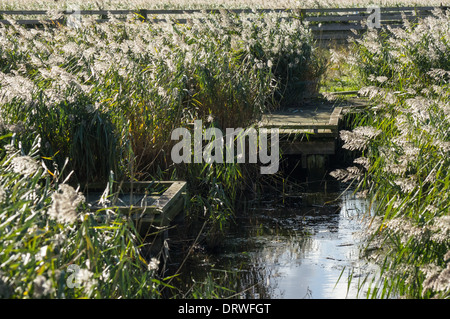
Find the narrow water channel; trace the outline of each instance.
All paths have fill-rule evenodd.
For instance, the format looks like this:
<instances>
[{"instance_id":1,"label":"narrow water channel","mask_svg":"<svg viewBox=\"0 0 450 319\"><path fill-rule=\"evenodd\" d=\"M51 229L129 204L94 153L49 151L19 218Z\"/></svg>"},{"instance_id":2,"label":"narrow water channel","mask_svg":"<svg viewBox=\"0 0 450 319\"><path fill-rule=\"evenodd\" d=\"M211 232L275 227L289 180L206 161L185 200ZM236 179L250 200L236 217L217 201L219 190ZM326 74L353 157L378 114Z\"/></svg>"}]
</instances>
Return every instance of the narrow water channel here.
<instances>
[{"instance_id":1,"label":"narrow water channel","mask_svg":"<svg viewBox=\"0 0 450 319\"><path fill-rule=\"evenodd\" d=\"M257 206L242 214L237 214L235 223L224 240L220 253L196 253L186 264L179 279L184 282L186 289L196 282L213 281L216 287L225 287L236 292L235 298L306 298L323 299L364 298L363 290L359 292L356 286L357 276L364 277L366 273L373 271L373 267L358 258L362 241L363 220L368 208L367 201L358 198L350 191L329 193L324 192L299 194L287 198L260 202ZM351 270L354 274L352 284L348 284L348 275Z\"/></svg>"}]
</instances>

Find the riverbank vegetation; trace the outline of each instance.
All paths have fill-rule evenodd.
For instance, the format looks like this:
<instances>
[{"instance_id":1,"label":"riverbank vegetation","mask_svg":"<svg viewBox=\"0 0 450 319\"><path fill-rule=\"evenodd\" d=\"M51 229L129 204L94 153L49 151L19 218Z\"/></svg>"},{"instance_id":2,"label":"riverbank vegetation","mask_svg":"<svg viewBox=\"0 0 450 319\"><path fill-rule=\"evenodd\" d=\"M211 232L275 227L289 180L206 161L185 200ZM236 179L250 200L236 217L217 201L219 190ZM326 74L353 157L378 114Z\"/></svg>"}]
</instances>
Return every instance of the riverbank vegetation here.
<instances>
[{"instance_id":1,"label":"riverbank vegetation","mask_svg":"<svg viewBox=\"0 0 450 319\"><path fill-rule=\"evenodd\" d=\"M0 1L0 10L42 10L42 8L58 10L66 10L68 6L73 7L77 7L83 10L97 10L101 9L108 10L120 9L129 10L129 9L136 10L141 8L152 9L198 9L223 8L239 9L244 8L260 8L265 9L280 8L284 9L301 8L321 8L352 7L366 7L369 5L378 5L386 7L397 6L440 6L443 2L439 0L429 0L425 4L423 0L381 0L377 1L369 0L324 0L320 1L314 0L281 0L276 2L265 0L215 0L212 5L211 1L201 0L170 0L162 2L143 0L102 0L94 1L72 0L59 1L49 0L17 0L13 2L4 0Z\"/></svg>"},{"instance_id":2,"label":"riverbank vegetation","mask_svg":"<svg viewBox=\"0 0 450 319\"><path fill-rule=\"evenodd\" d=\"M296 19L285 20L289 14L281 13L237 15L222 12L215 14L193 14L188 24L167 23L155 24L144 23L132 15L125 21L114 20L100 24L87 17L76 25L56 27L45 25L42 29L27 28L14 24L0 27L0 115L1 144L0 193L1 296L13 298L57 297L87 297L114 298L157 297L165 282L156 275L155 261L144 254L147 244L142 242L132 224L122 220L115 212L106 208L107 220L100 218L104 211L91 213L82 193L86 184L135 180L187 180L188 187L187 219L206 225L202 230L207 243L214 246L220 233L230 220L235 200L244 190L251 189L252 167L239 164L197 164L175 167L170 159L171 133L176 127L189 127L193 120L200 119L207 125L223 129L254 126L262 112L288 104L316 91L318 80L323 70L322 62L315 52L310 31ZM80 271L71 270L84 285L74 290L67 283L70 265L79 267Z\"/></svg>"},{"instance_id":3,"label":"riverbank vegetation","mask_svg":"<svg viewBox=\"0 0 450 319\"><path fill-rule=\"evenodd\" d=\"M287 13L233 15L222 11L216 14L194 13L186 25L174 23L148 24L133 16L100 24L86 17L70 26L55 27L46 24L42 29L26 28L13 23L0 29L0 298L155 298L178 295L171 284L175 278L160 276L158 256L149 255L150 243L142 241L134 225L106 206L101 211L91 212L83 192L86 184L134 180L187 180L188 186L187 218L199 228L189 230L207 246L214 247L233 216L234 206L241 195L254 192L259 167L239 163L174 165L170 160L171 132L178 127L191 127L194 119L201 119L205 125L222 129L254 126L263 112L285 106L300 106L303 98L317 93L326 62L315 46L310 30ZM374 210L368 241L367 255L381 266L381 277L371 283L368 297L449 298L450 245L449 202L450 105L449 98L450 64L449 15L437 12L435 16L401 29L373 30L352 45L345 58L332 51L330 58L338 67L341 57L354 73L338 84L328 72L325 81L346 90L365 84L359 94L369 97L370 105L352 118L352 129L341 132L344 148L359 153L352 167L333 172L333 176L346 182L356 180L360 193L372 199ZM220 297L237 293L216 285L212 279L205 284L197 283L182 293L182 297ZM3 4L2 9L18 9Z\"/></svg>"},{"instance_id":4,"label":"riverbank vegetation","mask_svg":"<svg viewBox=\"0 0 450 319\"><path fill-rule=\"evenodd\" d=\"M378 279L371 279L368 297L377 298L403 297L410 298L448 298L450 294L450 204L449 193L450 181L448 173L450 166L450 14L436 11L436 16L427 18L416 24L405 23L405 29L372 30L361 40L356 40L347 61L365 85L359 92L369 99L369 106L361 111L352 123L354 129L340 132L345 148L360 154L351 167L334 171L332 175L341 180L356 182L361 194L369 198L373 207L373 217L370 221L367 255L380 266L381 274Z\"/></svg>"}]
</instances>

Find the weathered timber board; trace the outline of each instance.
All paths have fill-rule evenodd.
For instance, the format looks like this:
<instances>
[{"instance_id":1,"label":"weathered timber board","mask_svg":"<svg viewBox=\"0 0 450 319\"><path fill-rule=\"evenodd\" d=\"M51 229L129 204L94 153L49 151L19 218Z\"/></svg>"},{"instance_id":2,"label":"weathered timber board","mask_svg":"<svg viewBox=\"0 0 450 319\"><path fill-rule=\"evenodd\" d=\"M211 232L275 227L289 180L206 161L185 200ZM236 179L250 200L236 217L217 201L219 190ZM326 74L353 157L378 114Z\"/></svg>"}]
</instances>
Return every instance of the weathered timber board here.
<instances>
[{"instance_id":1,"label":"weathered timber board","mask_svg":"<svg viewBox=\"0 0 450 319\"><path fill-rule=\"evenodd\" d=\"M109 209L117 210L121 215L132 219L140 223L149 223L155 226L168 226L183 209L185 190L186 192L186 182L176 181L163 182L143 182L123 183L119 186L121 191L113 203L106 205ZM91 192L86 195L87 200L91 205L91 210L97 210L105 208L99 202L101 192ZM155 195L151 190L151 186L162 186L169 186L159 195Z\"/></svg>"},{"instance_id":2,"label":"weathered timber board","mask_svg":"<svg viewBox=\"0 0 450 319\"><path fill-rule=\"evenodd\" d=\"M299 134L300 132L318 134L323 133L331 133L337 136L339 120L342 112L342 107L336 107L330 104L324 103L318 103L320 104L283 110L264 115L260 123L261 127L268 128L278 128L281 135L282 134Z\"/></svg>"},{"instance_id":3,"label":"weathered timber board","mask_svg":"<svg viewBox=\"0 0 450 319\"><path fill-rule=\"evenodd\" d=\"M331 155L335 154L336 148L336 142L339 132L339 122L342 116L343 105L337 107L335 103L321 102L315 102L296 108L287 109L264 115L260 123L261 127L268 128L279 128L280 148L282 155L302 155L302 167L306 169L308 157L312 155Z\"/></svg>"}]
</instances>

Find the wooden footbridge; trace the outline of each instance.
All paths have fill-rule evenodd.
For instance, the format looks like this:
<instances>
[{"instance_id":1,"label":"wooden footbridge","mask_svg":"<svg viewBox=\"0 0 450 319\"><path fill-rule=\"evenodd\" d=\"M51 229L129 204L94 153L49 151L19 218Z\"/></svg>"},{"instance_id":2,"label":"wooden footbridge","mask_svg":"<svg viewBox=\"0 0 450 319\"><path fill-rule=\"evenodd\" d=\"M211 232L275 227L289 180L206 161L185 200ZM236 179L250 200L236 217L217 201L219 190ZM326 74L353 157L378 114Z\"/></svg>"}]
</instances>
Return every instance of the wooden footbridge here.
<instances>
[{"instance_id":1,"label":"wooden footbridge","mask_svg":"<svg viewBox=\"0 0 450 319\"><path fill-rule=\"evenodd\" d=\"M110 187L103 184L103 183L87 185L83 188L83 191L88 207L103 224L108 220L105 213L107 210L115 212L115 218L132 220L137 230L144 241L151 242L151 246L147 249L150 255L157 255L163 253L166 259L168 252L161 249L164 247L164 242L168 237L168 230L184 218L184 207L186 199L186 182L182 181L136 181L132 182L126 182L114 183L111 188L111 193L104 191Z\"/></svg>"},{"instance_id":2,"label":"wooden footbridge","mask_svg":"<svg viewBox=\"0 0 450 319\"><path fill-rule=\"evenodd\" d=\"M302 155L302 166L307 169L307 157L310 155L331 155L335 153L336 147L336 141L338 137L339 122L341 118L342 107L334 107L323 103L318 105L309 105L304 108L292 109L284 110L265 115L262 120L262 127L267 128L279 128L280 148L283 155Z\"/></svg>"},{"instance_id":3,"label":"wooden footbridge","mask_svg":"<svg viewBox=\"0 0 450 319\"><path fill-rule=\"evenodd\" d=\"M116 211L125 217L130 218L138 224L139 228L143 225L151 225L159 227L167 227L176 219L178 214L183 210L186 188L186 182L180 181L148 181L140 182L137 181L133 182L127 182L115 183L112 188L112 193L105 197L105 184L92 185L84 192L91 211L99 211L103 210L107 207ZM142 227L145 229L149 227Z\"/></svg>"},{"instance_id":4,"label":"wooden footbridge","mask_svg":"<svg viewBox=\"0 0 450 319\"><path fill-rule=\"evenodd\" d=\"M227 11L235 14L279 12L289 12L294 13L292 17L308 24L315 39L321 44L325 44L346 41L349 37L358 39L368 28L367 23L372 17L374 8L370 7L350 8L302 8L288 9L284 8L260 9L228 9ZM47 10L0 10L0 24L10 24L13 18L16 24L32 27L40 26L44 23L50 26L66 25L70 16L88 16L92 17L99 23L110 21L112 15L118 20L123 20L130 14L142 21L153 23L165 22L169 21L182 24L187 22L192 14L203 12L218 13L219 9L175 9L106 10L101 8L97 10L59 10L59 17L53 18ZM379 27L402 27L404 19L413 22L432 15L435 9L446 11L450 7L441 5L436 7L426 6L384 7L379 8Z\"/></svg>"},{"instance_id":5,"label":"wooden footbridge","mask_svg":"<svg viewBox=\"0 0 450 319\"><path fill-rule=\"evenodd\" d=\"M355 106L357 102L352 99L346 99L340 102L312 101L300 107L281 110L264 115L261 121L260 126L264 128L279 128L280 151L282 156L296 155L301 157L301 167L307 170L315 175L324 173L326 162L326 158L336 154L338 144L339 132L343 117L343 111L345 107Z\"/></svg>"}]
</instances>

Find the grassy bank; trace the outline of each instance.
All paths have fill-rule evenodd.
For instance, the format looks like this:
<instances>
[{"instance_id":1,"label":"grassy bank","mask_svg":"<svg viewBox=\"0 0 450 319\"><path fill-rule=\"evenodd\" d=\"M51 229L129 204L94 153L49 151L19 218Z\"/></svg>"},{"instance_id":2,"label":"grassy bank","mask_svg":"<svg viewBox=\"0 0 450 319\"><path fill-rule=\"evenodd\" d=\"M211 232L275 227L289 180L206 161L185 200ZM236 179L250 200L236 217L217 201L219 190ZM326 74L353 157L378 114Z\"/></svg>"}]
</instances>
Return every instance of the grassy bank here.
<instances>
[{"instance_id":1,"label":"grassy bank","mask_svg":"<svg viewBox=\"0 0 450 319\"><path fill-rule=\"evenodd\" d=\"M405 29L373 31L353 44L353 52L347 60L366 86L359 92L369 98L371 104L355 118L352 131L341 131L341 138L345 141L344 148L358 152L360 156L354 160L354 166L333 172L334 176L342 180L356 182L361 193L371 199L374 211L370 224L367 255L381 267L381 277L371 282L368 296L374 298L402 297L411 298L448 298L450 294L450 202L449 198L450 112L450 17L449 13L436 12L436 16L427 18L416 25L407 24Z\"/></svg>"}]
</instances>

